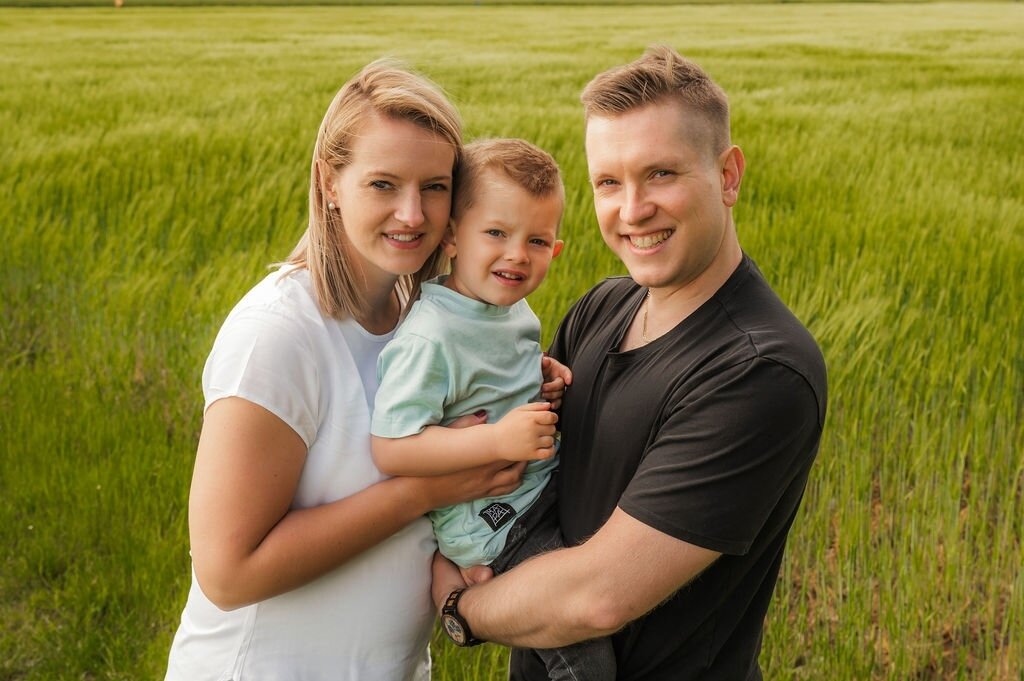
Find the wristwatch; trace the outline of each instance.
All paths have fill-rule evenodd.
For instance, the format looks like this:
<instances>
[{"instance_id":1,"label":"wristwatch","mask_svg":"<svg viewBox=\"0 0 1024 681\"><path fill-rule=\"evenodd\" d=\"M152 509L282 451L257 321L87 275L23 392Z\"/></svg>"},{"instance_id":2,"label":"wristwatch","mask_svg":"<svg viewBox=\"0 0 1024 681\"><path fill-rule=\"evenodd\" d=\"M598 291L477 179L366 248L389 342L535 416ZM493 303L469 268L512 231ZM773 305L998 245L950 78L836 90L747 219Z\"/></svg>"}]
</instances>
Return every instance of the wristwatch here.
<instances>
[{"instance_id":1,"label":"wristwatch","mask_svg":"<svg viewBox=\"0 0 1024 681\"><path fill-rule=\"evenodd\" d=\"M458 602L466 589L460 588L452 591L448 596L441 610L441 623L447 635L454 644L461 647L471 647L484 642L474 637L466 621L458 612L457 608Z\"/></svg>"}]
</instances>

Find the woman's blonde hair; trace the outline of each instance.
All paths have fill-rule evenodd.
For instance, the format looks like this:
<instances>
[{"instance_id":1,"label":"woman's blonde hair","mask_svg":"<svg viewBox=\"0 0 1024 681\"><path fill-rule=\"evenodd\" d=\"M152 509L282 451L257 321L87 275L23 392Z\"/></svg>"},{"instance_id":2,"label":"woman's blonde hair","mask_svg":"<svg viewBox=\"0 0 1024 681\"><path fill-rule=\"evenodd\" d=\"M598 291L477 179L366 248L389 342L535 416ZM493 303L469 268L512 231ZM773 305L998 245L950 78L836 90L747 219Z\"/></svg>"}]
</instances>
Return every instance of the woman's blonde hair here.
<instances>
[{"instance_id":1,"label":"woman's blonde hair","mask_svg":"<svg viewBox=\"0 0 1024 681\"><path fill-rule=\"evenodd\" d=\"M324 314L338 319L369 314L368 303L344 244L347 239L341 215L330 210L322 187L321 162L336 172L350 164L354 139L364 121L376 114L411 122L438 135L451 144L455 153L453 174L460 158L462 147L461 121L458 112L436 84L391 59L379 59L366 66L340 89L329 106L319 129L311 165L308 227L288 258L287 263L309 270L319 306ZM422 282L445 271L448 263L439 244L417 273L400 276L396 287L401 301L412 301L417 297Z\"/></svg>"}]
</instances>

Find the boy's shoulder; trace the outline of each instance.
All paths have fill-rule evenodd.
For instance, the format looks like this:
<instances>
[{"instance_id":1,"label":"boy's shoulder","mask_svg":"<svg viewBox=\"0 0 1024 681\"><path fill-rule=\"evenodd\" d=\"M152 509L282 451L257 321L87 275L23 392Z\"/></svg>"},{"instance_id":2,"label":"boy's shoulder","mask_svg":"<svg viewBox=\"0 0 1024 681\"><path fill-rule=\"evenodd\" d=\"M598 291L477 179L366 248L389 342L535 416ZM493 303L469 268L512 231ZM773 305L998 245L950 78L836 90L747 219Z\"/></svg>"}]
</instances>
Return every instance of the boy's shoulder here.
<instances>
[{"instance_id":1,"label":"boy's shoulder","mask_svg":"<svg viewBox=\"0 0 1024 681\"><path fill-rule=\"evenodd\" d=\"M394 337L413 335L429 338L443 337L448 335L453 315L448 309L429 297L422 297L413 303L408 313L399 326Z\"/></svg>"}]
</instances>

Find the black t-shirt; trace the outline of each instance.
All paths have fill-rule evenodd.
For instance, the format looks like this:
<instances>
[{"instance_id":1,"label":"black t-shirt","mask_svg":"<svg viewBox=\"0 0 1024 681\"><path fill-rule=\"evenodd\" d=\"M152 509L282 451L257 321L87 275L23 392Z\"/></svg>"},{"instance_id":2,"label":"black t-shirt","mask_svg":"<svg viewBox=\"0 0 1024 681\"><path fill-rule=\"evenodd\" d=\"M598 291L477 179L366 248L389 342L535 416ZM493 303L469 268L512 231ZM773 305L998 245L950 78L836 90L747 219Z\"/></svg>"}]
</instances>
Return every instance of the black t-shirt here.
<instances>
[{"instance_id":1,"label":"black t-shirt","mask_svg":"<svg viewBox=\"0 0 1024 681\"><path fill-rule=\"evenodd\" d=\"M561 406L560 522L568 545L582 543L605 523L616 506L641 522L668 535L725 554L708 569L662 605L613 636L619 679L727 679L731 681L761 678L758 661L764 618L776 581L786 539L818 447L826 406L826 371L820 351L811 335L771 290L754 263L747 256L718 293L672 330L644 347L620 353L620 343L647 291L625 277L606 279L575 304L559 328L550 353L572 369L574 378ZM527 654L514 656L516 678L546 678Z\"/></svg>"}]
</instances>

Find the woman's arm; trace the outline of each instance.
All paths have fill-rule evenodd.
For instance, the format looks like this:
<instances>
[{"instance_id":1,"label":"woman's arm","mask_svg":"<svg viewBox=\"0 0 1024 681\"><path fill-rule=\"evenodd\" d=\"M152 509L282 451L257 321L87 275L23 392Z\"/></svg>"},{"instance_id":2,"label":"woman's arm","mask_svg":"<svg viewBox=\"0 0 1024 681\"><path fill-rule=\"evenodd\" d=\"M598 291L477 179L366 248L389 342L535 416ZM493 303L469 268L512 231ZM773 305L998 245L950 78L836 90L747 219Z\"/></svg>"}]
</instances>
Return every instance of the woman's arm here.
<instances>
[{"instance_id":1,"label":"woman's arm","mask_svg":"<svg viewBox=\"0 0 1024 681\"><path fill-rule=\"evenodd\" d=\"M218 400L207 409L197 453L189 504L189 524L193 565L204 594L220 608L233 609L289 591L311 581L379 543L433 508L484 496L507 493L518 487L523 465L493 464L458 475L435 478L394 478L373 485L339 501L307 509L290 509L306 457L306 448L300 437L279 418L254 403L235 397Z\"/></svg>"}]
</instances>

